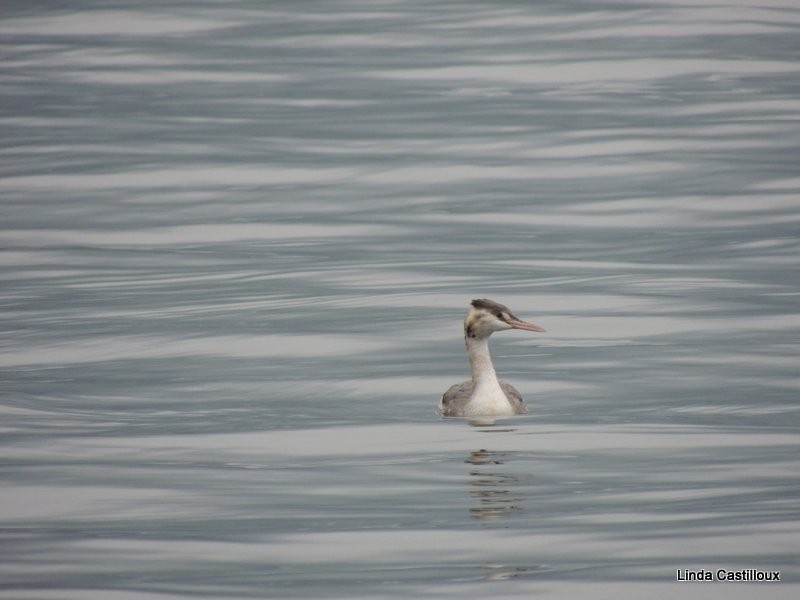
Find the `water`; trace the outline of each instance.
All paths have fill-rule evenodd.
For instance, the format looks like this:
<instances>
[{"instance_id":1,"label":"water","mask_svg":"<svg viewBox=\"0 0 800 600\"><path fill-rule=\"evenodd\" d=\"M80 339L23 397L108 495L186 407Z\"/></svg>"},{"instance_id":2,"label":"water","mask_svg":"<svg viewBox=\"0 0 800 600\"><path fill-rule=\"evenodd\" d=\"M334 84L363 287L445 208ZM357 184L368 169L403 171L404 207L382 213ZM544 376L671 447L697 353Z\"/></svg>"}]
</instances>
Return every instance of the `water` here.
<instances>
[{"instance_id":1,"label":"water","mask_svg":"<svg viewBox=\"0 0 800 600\"><path fill-rule=\"evenodd\" d=\"M0 25L2 50L0 195L2 456L0 589L4 598L266 598L797 597L800 574L800 381L798 377L800 217L800 10L790 1L714 3L324 2L173 2L87 2L42 7L7 2ZM472 297L492 297L548 330L543 336L509 332L492 338L497 368L527 397L531 415L483 426L436 418L432 411L444 388L467 377L460 322ZM677 583L678 569L781 570L781 584Z\"/></svg>"}]
</instances>

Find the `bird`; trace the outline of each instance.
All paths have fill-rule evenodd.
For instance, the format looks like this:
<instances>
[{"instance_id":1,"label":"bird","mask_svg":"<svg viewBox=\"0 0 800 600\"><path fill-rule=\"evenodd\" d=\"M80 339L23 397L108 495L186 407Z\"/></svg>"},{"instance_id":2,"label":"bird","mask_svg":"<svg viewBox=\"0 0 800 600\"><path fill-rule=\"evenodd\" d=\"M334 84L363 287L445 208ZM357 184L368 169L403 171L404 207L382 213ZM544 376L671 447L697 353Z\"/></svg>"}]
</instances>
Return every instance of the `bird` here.
<instances>
[{"instance_id":1,"label":"bird","mask_svg":"<svg viewBox=\"0 0 800 600\"><path fill-rule=\"evenodd\" d=\"M452 386L443 395L437 407L437 413L445 417L495 417L527 414L527 408L519 391L511 385L498 379L491 358L488 345L489 338L493 332L515 329L533 332L545 332L544 328L522 320L517 317L504 305L485 298L472 300L468 313L464 321L464 337L471 368L472 379Z\"/></svg>"}]
</instances>

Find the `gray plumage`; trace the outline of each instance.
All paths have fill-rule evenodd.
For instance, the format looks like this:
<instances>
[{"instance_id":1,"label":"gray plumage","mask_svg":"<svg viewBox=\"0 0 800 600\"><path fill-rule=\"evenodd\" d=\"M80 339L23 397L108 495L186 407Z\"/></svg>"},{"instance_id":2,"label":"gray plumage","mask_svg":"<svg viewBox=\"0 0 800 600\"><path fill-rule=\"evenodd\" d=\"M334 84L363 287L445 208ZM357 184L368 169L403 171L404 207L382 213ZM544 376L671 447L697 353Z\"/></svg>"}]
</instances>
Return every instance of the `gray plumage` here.
<instances>
[{"instance_id":1,"label":"gray plumage","mask_svg":"<svg viewBox=\"0 0 800 600\"><path fill-rule=\"evenodd\" d=\"M465 408L471 398L474 388L473 380L469 380L452 386L442 395L438 411L443 416L464 416ZM515 414L525 414L529 412L524 402L521 394L516 388L502 380L499 380L500 386L510 403Z\"/></svg>"}]
</instances>

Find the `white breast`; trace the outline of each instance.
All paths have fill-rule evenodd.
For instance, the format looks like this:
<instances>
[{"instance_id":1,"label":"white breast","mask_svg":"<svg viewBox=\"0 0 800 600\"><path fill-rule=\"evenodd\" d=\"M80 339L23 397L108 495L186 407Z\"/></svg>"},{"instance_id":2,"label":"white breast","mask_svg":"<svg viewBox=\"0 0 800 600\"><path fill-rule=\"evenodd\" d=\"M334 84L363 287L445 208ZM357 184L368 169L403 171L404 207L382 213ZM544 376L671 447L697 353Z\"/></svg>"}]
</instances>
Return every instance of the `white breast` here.
<instances>
[{"instance_id":1,"label":"white breast","mask_svg":"<svg viewBox=\"0 0 800 600\"><path fill-rule=\"evenodd\" d=\"M481 382L476 386L470 399L464 409L464 416L502 416L515 414L512 406L499 384L496 380L488 382Z\"/></svg>"}]
</instances>

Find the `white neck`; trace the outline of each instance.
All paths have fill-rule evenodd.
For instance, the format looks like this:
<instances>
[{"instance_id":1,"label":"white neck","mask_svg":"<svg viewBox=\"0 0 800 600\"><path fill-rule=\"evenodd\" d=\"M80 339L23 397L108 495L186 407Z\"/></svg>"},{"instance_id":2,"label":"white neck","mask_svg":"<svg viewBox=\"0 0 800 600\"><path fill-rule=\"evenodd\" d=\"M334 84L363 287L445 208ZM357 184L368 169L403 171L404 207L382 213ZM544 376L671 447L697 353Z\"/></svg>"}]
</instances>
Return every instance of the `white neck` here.
<instances>
[{"instance_id":1,"label":"white neck","mask_svg":"<svg viewBox=\"0 0 800 600\"><path fill-rule=\"evenodd\" d=\"M497 376L491 358L488 345L488 338L476 339L465 337L471 369L472 379L476 387L482 384L497 382Z\"/></svg>"},{"instance_id":2,"label":"white neck","mask_svg":"<svg viewBox=\"0 0 800 600\"><path fill-rule=\"evenodd\" d=\"M501 388L489 353L488 338L478 339L465 337L471 368L473 385L473 393L466 410L471 415L494 415L513 414L513 408Z\"/></svg>"}]
</instances>

